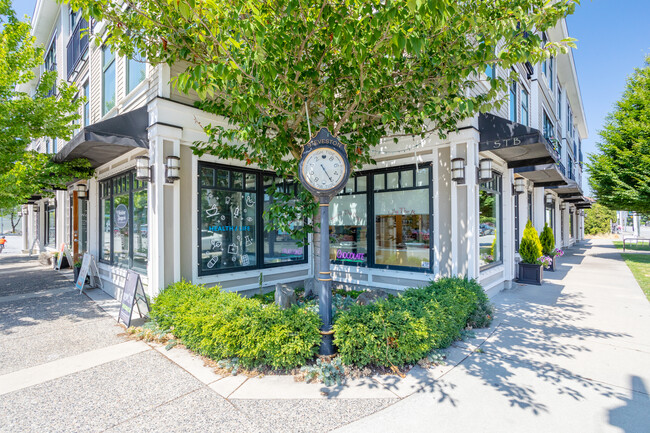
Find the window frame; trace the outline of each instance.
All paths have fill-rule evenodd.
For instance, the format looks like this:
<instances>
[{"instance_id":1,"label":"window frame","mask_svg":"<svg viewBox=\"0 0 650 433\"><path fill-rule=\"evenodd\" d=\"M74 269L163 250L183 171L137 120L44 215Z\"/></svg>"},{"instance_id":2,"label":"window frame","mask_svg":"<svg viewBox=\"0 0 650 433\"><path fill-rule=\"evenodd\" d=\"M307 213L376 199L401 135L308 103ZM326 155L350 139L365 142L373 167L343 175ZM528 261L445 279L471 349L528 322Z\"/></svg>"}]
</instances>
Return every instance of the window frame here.
<instances>
[{"instance_id":1,"label":"window frame","mask_svg":"<svg viewBox=\"0 0 650 433\"><path fill-rule=\"evenodd\" d=\"M102 102L101 106L102 110L102 117L109 113L115 106L114 104L110 109L106 110L106 73L109 68L113 65L114 80L113 97L116 98L117 77L116 58L115 53L113 53L110 47L105 44L102 48L102 54L101 52L102 60ZM105 54L103 53L107 50L110 51L112 55L112 59L108 64L105 64Z\"/></svg>"},{"instance_id":2,"label":"window frame","mask_svg":"<svg viewBox=\"0 0 650 433\"><path fill-rule=\"evenodd\" d=\"M45 239L44 246L54 246L56 249L56 234L57 230L56 225L56 203L48 203L45 208ZM50 230L51 226L50 221L50 213L54 213L54 226L53 224L54 231L54 235L53 239L50 239Z\"/></svg>"},{"instance_id":3,"label":"window frame","mask_svg":"<svg viewBox=\"0 0 650 433\"><path fill-rule=\"evenodd\" d=\"M509 107L510 108L509 113L510 121L514 122L518 122L518 104L517 97L518 89L517 82L513 80L509 87L509 98L510 102Z\"/></svg>"},{"instance_id":4,"label":"window frame","mask_svg":"<svg viewBox=\"0 0 650 433\"><path fill-rule=\"evenodd\" d=\"M130 84L131 62L139 62L131 57L126 57L125 77L125 81L126 95L128 95L132 92L142 83L146 80L147 64L145 58L144 69L144 77L136 85L131 88Z\"/></svg>"},{"instance_id":5,"label":"window frame","mask_svg":"<svg viewBox=\"0 0 650 433\"><path fill-rule=\"evenodd\" d=\"M530 105L529 94L527 90L522 85L520 94L521 96L521 119L520 123L525 126L530 126ZM524 118L524 111L527 114ZM526 102L524 106L524 101ZM525 122L523 121L525 117Z\"/></svg>"},{"instance_id":6,"label":"window frame","mask_svg":"<svg viewBox=\"0 0 650 433\"><path fill-rule=\"evenodd\" d=\"M139 192L143 190L147 191L147 210L149 203L149 198L148 183L140 181L143 185L135 188L135 169L129 169L107 178L98 181L99 185L99 194L97 194L98 206L100 210L100 217L98 218L99 228L99 244L100 252L98 255L99 262L113 266L132 270L136 272L141 273L139 269L133 266L133 255L134 251L133 244L134 200L133 196L135 192ZM115 243L114 239L115 235L114 216L114 199L116 195L114 189L114 180L128 174L128 191L129 203L128 212L129 242L128 265L124 266L116 263L115 258ZM103 258L102 253L104 246L104 240L103 236L104 230L102 199L108 200L110 205L110 246L109 259ZM148 267L150 258L150 249L148 244L147 249L147 263L146 267ZM109 190L108 194L102 194L103 189L107 183Z\"/></svg>"},{"instance_id":7,"label":"window frame","mask_svg":"<svg viewBox=\"0 0 650 433\"><path fill-rule=\"evenodd\" d=\"M492 192L497 192L500 196L499 202L500 208L500 216L497 229L501 236L498 240L500 256L500 260L492 262L482 266L479 265L479 272L483 272L490 269L504 264L503 249L503 226L504 212L503 214L504 205L503 178L503 174L496 170L492 170L492 180L485 182L481 182L479 185L479 194L481 190ZM484 186L493 180L497 180L498 191ZM479 226L477 230L480 226L480 202L479 205ZM480 257L480 245L478 253Z\"/></svg>"},{"instance_id":8,"label":"window frame","mask_svg":"<svg viewBox=\"0 0 650 433\"><path fill-rule=\"evenodd\" d=\"M367 249L368 258L366 266L359 266L368 269L380 269L424 273L429 273L433 272L434 266L434 254L433 229L434 231L432 164L428 162L420 164L413 164L402 166L370 170L366 170L355 172L354 178L365 175L366 179L367 221L368 221L367 234L368 238ZM420 190L424 189L428 190L429 207L429 268L377 264L375 255L376 251L375 242L376 242L375 217L375 194L378 193L392 191L400 191ZM375 175L384 175L384 185L387 186L387 174L394 172L400 173L407 170L413 170L413 178L412 187L401 187L401 175L399 178L397 188L390 188L386 187L382 190L376 192L374 182ZM417 174L417 170L425 168L429 170L428 186L416 187ZM349 266L353 266L342 262L334 260L330 260L330 264L334 265ZM350 195L359 193L344 193L340 195ZM355 192L356 190L356 178L355 180Z\"/></svg>"},{"instance_id":9,"label":"window frame","mask_svg":"<svg viewBox=\"0 0 650 433\"><path fill-rule=\"evenodd\" d=\"M202 277L215 275L267 269L304 264L309 262L309 250L307 244L303 245L303 259L276 263L265 263L264 252L264 196L265 192L264 181L265 176L277 177L277 173L266 171L258 170L236 166L225 165L203 161L199 161L197 171L197 225L196 229L198 237L197 248L197 260L198 276ZM254 192L259 211L256 207L255 224L256 263L252 265L221 269L204 270L202 266L202 258L203 254L201 238L201 234L203 223L203 212L201 198L201 192L205 189L233 191L245 193L254 191L245 188L245 178L243 189L225 188L217 188L203 187L201 180L201 169L205 167L220 170L228 171L230 180L232 172L255 175L256 188ZM299 182L295 185L298 189Z\"/></svg>"},{"instance_id":10,"label":"window frame","mask_svg":"<svg viewBox=\"0 0 650 433\"><path fill-rule=\"evenodd\" d=\"M89 79L87 79L82 87L83 95L85 99L82 110L83 112L83 127L90 126L90 92Z\"/></svg>"}]
</instances>

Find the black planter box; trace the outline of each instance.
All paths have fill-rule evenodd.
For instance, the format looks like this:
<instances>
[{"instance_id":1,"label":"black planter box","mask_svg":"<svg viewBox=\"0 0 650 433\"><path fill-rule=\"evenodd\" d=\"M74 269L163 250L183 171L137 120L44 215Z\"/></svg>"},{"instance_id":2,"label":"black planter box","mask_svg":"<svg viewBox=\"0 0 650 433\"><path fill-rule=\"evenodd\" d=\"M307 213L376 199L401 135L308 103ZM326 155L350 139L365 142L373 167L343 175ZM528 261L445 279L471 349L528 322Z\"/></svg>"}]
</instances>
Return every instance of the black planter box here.
<instances>
[{"instance_id":1,"label":"black planter box","mask_svg":"<svg viewBox=\"0 0 650 433\"><path fill-rule=\"evenodd\" d=\"M519 283L541 285L543 277L543 266L535 264L519 263Z\"/></svg>"},{"instance_id":2,"label":"black planter box","mask_svg":"<svg viewBox=\"0 0 650 433\"><path fill-rule=\"evenodd\" d=\"M552 260L551 264L549 268L546 269L549 271L555 271L556 267L556 256L551 256Z\"/></svg>"}]
</instances>

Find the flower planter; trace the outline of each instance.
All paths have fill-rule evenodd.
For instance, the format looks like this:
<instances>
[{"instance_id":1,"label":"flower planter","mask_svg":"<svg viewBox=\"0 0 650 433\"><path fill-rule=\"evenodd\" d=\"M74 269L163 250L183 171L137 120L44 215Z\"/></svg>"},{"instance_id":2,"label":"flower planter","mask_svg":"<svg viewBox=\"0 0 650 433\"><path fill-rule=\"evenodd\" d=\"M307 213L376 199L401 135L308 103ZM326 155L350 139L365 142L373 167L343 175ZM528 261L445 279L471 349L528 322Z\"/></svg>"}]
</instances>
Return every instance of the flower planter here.
<instances>
[{"instance_id":1,"label":"flower planter","mask_svg":"<svg viewBox=\"0 0 650 433\"><path fill-rule=\"evenodd\" d=\"M543 277L543 269L542 265L535 264L519 263L519 276L518 283L541 285Z\"/></svg>"},{"instance_id":2,"label":"flower planter","mask_svg":"<svg viewBox=\"0 0 650 433\"><path fill-rule=\"evenodd\" d=\"M553 255L552 257L551 255L552 261L550 265L547 269L549 271L555 271L556 265L556 257L558 256Z\"/></svg>"}]
</instances>

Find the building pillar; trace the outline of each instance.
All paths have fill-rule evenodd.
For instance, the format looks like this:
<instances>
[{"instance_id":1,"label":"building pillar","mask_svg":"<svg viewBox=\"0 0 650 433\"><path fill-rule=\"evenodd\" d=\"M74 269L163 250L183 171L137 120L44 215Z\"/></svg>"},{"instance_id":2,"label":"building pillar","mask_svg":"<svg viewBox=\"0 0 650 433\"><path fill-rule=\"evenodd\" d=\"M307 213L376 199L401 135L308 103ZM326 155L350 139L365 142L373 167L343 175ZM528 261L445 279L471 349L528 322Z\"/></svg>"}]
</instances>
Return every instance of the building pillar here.
<instances>
[{"instance_id":1,"label":"building pillar","mask_svg":"<svg viewBox=\"0 0 650 433\"><path fill-rule=\"evenodd\" d=\"M515 213L514 204L513 189L514 169L507 169L502 176L502 197L503 198L501 231L502 241L502 257L504 265L504 278L506 281L515 279L515 232L514 213Z\"/></svg>"},{"instance_id":2,"label":"building pillar","mask_svg":"<svg viewBox=\"0 0 650 433\"><path fill-rule=\"evenodd\" d=\"M545 200L545 191L544 187L533 187L533 225L536 229L539 235L543 229L545 222L545 211L546 207Z\"/></svg>"},{"instance_id":3,"label":"building pillar","mask_svg":"<svg viewBox=\"0 0 650 433\"><path fill-rule=\"evenodd\" d=\"M29 241L29 237L31 232L29 229L29 220L31 216L31 212L29 212L29 206L26 205L21 207L22 218L21 221L21 231L22 233L21 238L22 246L21 250L23 254L27 254L30 246Z\"/></svg>"}]
</instances>

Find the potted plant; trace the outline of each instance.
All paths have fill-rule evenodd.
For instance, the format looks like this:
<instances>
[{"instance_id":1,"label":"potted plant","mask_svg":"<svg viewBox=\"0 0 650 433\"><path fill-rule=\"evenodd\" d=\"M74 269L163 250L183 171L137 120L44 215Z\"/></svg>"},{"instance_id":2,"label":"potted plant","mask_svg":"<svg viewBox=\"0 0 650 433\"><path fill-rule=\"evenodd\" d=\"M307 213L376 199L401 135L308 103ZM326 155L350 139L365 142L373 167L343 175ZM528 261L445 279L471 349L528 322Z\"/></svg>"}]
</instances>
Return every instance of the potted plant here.
<instances>
[{"instance_id":1,"label":"potted plant","mask_svg":"<svg viewBox=\"0 0 650 433\"><path fill-rule=\"evenodd\" d=\"M54 252L52 256L52 265L53 269L57 269L56 268L58 262L59 252Z\"/></svg>"},{"instance_id":2,"label":"potted plant","mask_svg":"<svg viewBox=\"0 0 650 433\"><path fill-rule=\"evenodd\" d=\"M554 271L556 266L556 256L558 256L557 251L558 251L555 247L555 241L553 232L551 228L546 223L545 226L541 233L539 237L542 247L542 254L550 258L548 270Z\"/></svg>"},{"instance_id":3,"label":"potted plant","mask_svg":"<svg viewBox=\"0 0 650 433\"><path fill-rule=\"evenodd\" d=\"M74 281L76 282L78 279L80 271L82 264L81 260L78 259L74 261L73 267Z\"/></svg>"},{"instance_id":4,"label":"potted plant","mask_svg":"<svg viewBox=\"0 0 650 433\"><path fill-rule=\"evenodd\" d=\"M542 247L537 232L529 219L526 225L519 248L519 252L521 259L519 266L519 282L526 284L532 284L541 285L543 277Z\"/></svg>"}]
</instances>

